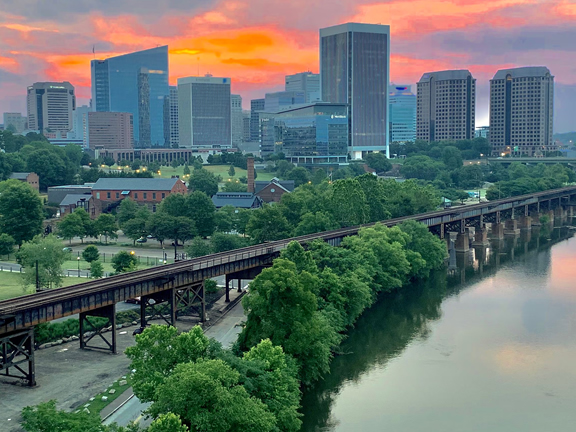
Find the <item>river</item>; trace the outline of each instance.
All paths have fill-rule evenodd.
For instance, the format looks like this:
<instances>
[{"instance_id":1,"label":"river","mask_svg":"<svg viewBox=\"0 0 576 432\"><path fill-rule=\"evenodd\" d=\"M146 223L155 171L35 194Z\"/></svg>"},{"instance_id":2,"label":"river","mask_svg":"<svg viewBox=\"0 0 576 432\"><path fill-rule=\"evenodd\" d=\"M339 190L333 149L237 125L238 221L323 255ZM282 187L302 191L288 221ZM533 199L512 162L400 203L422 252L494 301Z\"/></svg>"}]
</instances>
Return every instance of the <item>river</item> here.
<instances>
[{"instance_id":1,"label":"river","mask_svg":"<svg viewBox=\"0 0 576 432\"><path fill-rule=\"evenodd\" d=\"M491 243L490 247L473 249L468 253L451 253L448 271L435 272L429 279L384 296L369 310L364 313L341 346L340 354L333 359L330 375L303 395L304 431L485 432L515 431L530 432L576 431L576 239L567 227L555 228L545 226L517 237Z\"/></svg>"}]
</instances>

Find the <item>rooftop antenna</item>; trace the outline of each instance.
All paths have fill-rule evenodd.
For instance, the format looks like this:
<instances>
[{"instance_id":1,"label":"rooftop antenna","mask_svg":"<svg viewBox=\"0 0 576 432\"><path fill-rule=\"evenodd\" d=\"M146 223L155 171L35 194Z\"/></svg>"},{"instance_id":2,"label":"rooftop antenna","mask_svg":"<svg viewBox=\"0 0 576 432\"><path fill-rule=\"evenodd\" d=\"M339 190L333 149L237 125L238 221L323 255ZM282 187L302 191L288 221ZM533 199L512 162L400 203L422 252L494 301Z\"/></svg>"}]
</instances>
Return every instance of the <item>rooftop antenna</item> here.
<instances>
[{"instance_id":1,"label":"rooftop antenna","mask_svg":"<svg viewBox=\"0 0 576 432\"><path fill-rule=\"evenodd\" d=\"M93 57L95 60L95 45L93 45Z\"/></svg>"}]
</instances>

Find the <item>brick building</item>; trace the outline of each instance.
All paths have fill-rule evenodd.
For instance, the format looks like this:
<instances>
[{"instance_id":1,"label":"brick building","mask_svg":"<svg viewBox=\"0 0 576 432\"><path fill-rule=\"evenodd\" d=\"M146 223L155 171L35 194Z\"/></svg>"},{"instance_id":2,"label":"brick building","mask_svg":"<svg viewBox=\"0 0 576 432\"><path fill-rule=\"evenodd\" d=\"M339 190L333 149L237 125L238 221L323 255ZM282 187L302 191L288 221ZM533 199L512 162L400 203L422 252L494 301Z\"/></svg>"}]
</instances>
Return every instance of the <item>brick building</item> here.
<instances>
[{"instance_id":1,"label":"brick building","mask_svg":"<svg viewBox=\"0 0 576 432\"><path fill-rule=\"evenodd\" d=\"M9 178L10 179L16 179L27 183L33 188L37 191L39 191L39 178L37 174L33 172L28 172L30 173L12 173Z\"/></svg>"},{"instance_id":2,"label":"brick building","mask_svg":"<svg viewBox=\"0 0 576 432\"><path fill-rule=\"evenodd\" d=\"M273 202L279 202L282 195L286 193L290 193L294 190L295 184L293 180L284 180L282 181L277 178L274 178L268 182L269 181L255 181L255 189L254 193L261 198L264 202L268 203Z\"/></svg>"}]
</instances>

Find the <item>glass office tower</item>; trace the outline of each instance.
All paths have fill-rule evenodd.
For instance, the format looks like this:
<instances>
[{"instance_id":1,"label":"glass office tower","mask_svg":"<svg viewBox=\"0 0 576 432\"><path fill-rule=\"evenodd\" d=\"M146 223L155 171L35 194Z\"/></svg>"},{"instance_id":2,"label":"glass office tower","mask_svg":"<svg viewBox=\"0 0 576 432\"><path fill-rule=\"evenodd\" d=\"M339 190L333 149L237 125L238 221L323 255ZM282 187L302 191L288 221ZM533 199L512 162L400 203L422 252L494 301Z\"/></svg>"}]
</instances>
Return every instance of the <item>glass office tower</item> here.
<instances>
[{"instance_id":1,"label":"glass office tower","mask_svg":"<svg viewBox=\"0 0 576 432\"><path fill-rule=\"evenodd\" d=\"M334 103L346 103L349 107L350 136L349 153L352 159L360 159L365 152L384 151L388 152L388 100L390 41L390 28L386 25L348 23L320 30L320 70L322 101Z\"/></svg>"},{"instance_id":2,"label":"glass office tower","mask_svg":"<svg viewBox=\"0 0 576 432\"><path fill-rule=\"evenodd\" d=\"M416 138L416 122L417 100L416 95L412 93L411 85L401 85L391 84L389 92L389 108L390 112L389 116L390 122L389 126L390 132L390 142L395 143L399 143L414 142Z\"/></svg>"},{"instance_id":3,"label":"glass office tower","mask_svg":"<svg viewBox=\"0 0 576 432\"><path fill-rule=\"evenodd\" d=\"M168 46L159 47L101 60L95 60L91 61L92 85L92 98L96 111L128 112L133 114L134 124L134 136L135 146L140 148L145 147L168 146L170 142L166 142L164 123L164 99L169 96L168 73Z\"/></svg>"}]
</instances>

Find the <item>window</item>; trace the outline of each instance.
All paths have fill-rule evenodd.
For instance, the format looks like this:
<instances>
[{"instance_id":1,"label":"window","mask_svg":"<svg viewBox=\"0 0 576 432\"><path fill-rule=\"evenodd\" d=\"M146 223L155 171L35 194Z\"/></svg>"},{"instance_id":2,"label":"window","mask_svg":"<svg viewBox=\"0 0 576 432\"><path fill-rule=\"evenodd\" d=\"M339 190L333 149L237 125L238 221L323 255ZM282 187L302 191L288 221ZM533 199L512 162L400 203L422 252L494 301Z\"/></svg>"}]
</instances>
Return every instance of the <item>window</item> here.
<instances>
[{"instance_id":1,"label":"window","mask_svg":"<svg viewBox=\"0 0 576 432\"><path fill-rule=\"evenodd\" d=\"M134 194L134 198L137 199L138 199L138 194L136 191Z\"/></svg>"},{"instance_id":2,"label":"window","mask_svg":"<svg viewBox=\"0 0 576 432\"><path fill-rule=\"evenodd\" d=\"M162 199L166 198L165 197L165 193L162 193Z\"/></svg>"},{"instance_id":3,"label":"window","mask_svg":"<svg viewBox=\"0 0 576 432\"><path fill-rule=\"evenodd\" d=\"M143 194L143 199L147 200L145 199L147 199L147 194L145 191Z\"/></svg>"},{"instance_id":4,"label":"window","mask_svg":"<svg viewBox=\"0 0 576 432\"><path fill-rule=\"evenodd\" d=\"M116 194L116 199L119 199L119 194L117 191L116 193L115 196Z\"/></svg>"},{"instance_id":5,"label":"window","mask_svg":"<svg viewBox=\"0 0 576 432\"><path fill-rule=\"evenodd\" d=\"M152 199L155 200L156 200L156 194L154 191L152 194Z\"/></svg>"},{"instance_id":6,"label":"window","mask_svg":"<svg viewBox=\"0 0 576 432\"><path fill-rule=\"evenodd\" d=\"M98 191L96 194L96 198L99 199L100 199L100 194Z\"/></svg>"},{"instance_id":7,"label":"window","mask_svg":"<svg viewBox=\"0 0 576 432\"><path fill-rule=\"evenodd\" d=\"M110 199L111 197L111 193L109 192L107 192L107 198Z\"/></svg>"}]
</instances>

